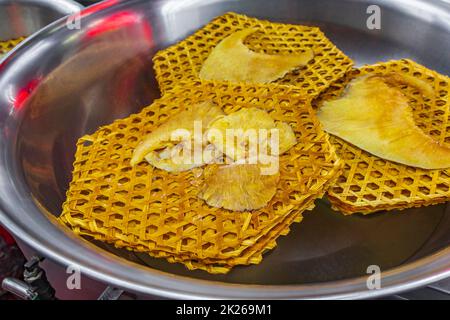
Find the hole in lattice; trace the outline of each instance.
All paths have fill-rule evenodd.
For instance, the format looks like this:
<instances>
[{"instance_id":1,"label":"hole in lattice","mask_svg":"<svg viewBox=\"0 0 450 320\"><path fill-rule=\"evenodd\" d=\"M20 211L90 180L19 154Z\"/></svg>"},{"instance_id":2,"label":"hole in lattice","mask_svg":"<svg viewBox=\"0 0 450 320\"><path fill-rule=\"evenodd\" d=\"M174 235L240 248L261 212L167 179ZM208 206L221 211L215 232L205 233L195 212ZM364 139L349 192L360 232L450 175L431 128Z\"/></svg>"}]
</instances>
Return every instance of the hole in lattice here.
<instances>
[{"instance_id":1,"label":"hole in lattice","mask_svg":"<svg viewBox=\"0 0 450 320\"><path fill-rule=\"evenodd\" d=\"M430 193L430 189L427 187L421 186L420 188L419 186L419 190L422 194L429 195Z\"/></svg>"},{"instance_id":2,"label":"hole in lattice","mask_svg":"<svg viewBox=\"0 0 450 320\"><path fill-rule=\"evenodd\" d=\"M130 215L137 214L135 215L139 215L143 213L143 210L139 208L131 208L129 211Z\"/></svg>"},{"instance_id":3,"label":"hole in lattice","mask_svg":"<svg viewBox=\"0 0 450 320\"><path fill-rule=\"evenodd\" d=\"M107 167L109 170L113 170L117 168L119 166L115 163L111 163L107 165Z\"/></svg>"},{"instance_id":4,"label":"hole in lattice","mask_svg":"<svg viewBox=\"0 0 450 320\"><path fill-rule=\"evenodd\" d=\"M162 238L164 240L162 241L167 241L175 237L176 235L176 234L172 232L167 232L169 233L165 233Z\"/></svg>"},{"instance_id":5,"label":"hole in lattice","mask_svg":"<svg viewBox=\"0 0 450 320\"><path fill-rule=\"evenodd\" d=\"M109 199L110 198L104 195L98 195L96 198L97 201L108 201Z\"/></svg>"},{"instance_id":6,"label":"hole in lattice","mask_svg":"<svg viewBox=\"0 0 450 320\"><path fill-rule=\"evenodd\" d=\"M146 185L141 183L137 184L133 187L134 192L135 191L140 191L145 189L146 187Z\"/></svg>"},{"instance_id":7,"label":"hole in lattice","mask_svg":"<svg viewBox=\"0 0 450 320\"><path fill-rule=\"evenodd\" d=\"M343 192L343 188L339 187L333 187L333 189L332 189L334 193L342 194L341 193Z\"/></svg>"},{"instance_id":8,"label":"hole in lattice","mask_svg":"<svg viewBox=\"0 0 450 320\"><path fill-rule=\"evenodd\" d=\"M187 231L186 232L188 231L191 232L196 230L197 227L193 224L191 223L189 223L183 226L183 231Z\"/></svg>"},{"instance_id":9,"label":"hole in lattice","mask_svg":"<svg viewBox=\"0 0 450 320\"><path fill-rule=\"evenodd\" d=\"M172 225L177 223L177 219L173 218L174 217L170 217L165 219L165 224L168 225Z\"/></svg>"},{"instance_id":10,"label":"hole in lattice","mask_svg":"<svg viewBox=\"0 0 450 320\"><path fill-rule=\"evenodd\" d=\"M158 230L159 229L155 226L153 225L149 225L151 226L146 227L146 233L152 234L157 232Z\"/></svg>"},{"instance_id":11,"label":"hole in lattice","mask_svg":"<svg viewBox=\"0 0 450 320\"><path fill-rule=\"evenodd\" d=\"M389 199L393 199L394 195L392 193L388 192L384 192L383 191L382 196Z\"/></svg>"},{"instance_id":12,"label":"hole in lattice","mask_svg":"<svg viewBox=\"0 0 450 320\"><path fill-rule=\"evenodd\" d=\"M269 220L269 216L268 214L264 212L265 213L261 213L258 217L258 221L261 223L266 221Z\"/></svg>"},{"instance_id":13,"label":"hole in lattice","mask_svg":"<svg viewBox=\"0 0 450 320\"><path fill-rule=\"evenodd\" d=\"M100 220L95 219L94 221L94 225L95 224L97 228L102 228L104 226L104 222Z\"/></svg>"},{"instance_id":14,"label":"hole in lattice","mask_svg":"<svg viewBox=\"0 0 450 320\"><path fill-rule=\"evenodd\" d=\"M91 194L93 192L89 190L81 190L80 193L82 195L87 196Z\"/></svg>"},{"instance_id":15,"label":"hole in lattice","mask_svg":"<svg viewBox=\"0 0 450 320\"><path fill-rule=\"evenodd\" d=\"M234 251L235 249L231 247L229 247L222 249L221 253L222 252L224 254L230 253Z\"/></svg>"},{"instance_id":16,"label":"hole in lattice","mask_svg":"<svg viewBox=\"0 0 450 320\"><path fill-rule=\"evenodd\" d=\"M411 193L411 191L404 189L402 190L401 191L401 195L405 196L406 197L410 197Z\"/></svg>"},{"instance_id":17,"label":"hole in lattice","mask_svg":"<svg viewBox=\"0 0 450 320\"><path fill-rule=\"evenodd\" d=\"M366 194L368 195L364 195L363 198L369 201L373 201L376 200L376 196L375 196L371 194Z\"/></svg>"},{"instance_id":18,"label":"hole in lattice","mask_svg":"<svg viewBox=\"0 0 450 320\"><path fill-rule=\"evenodd\" d=\"M100 188L101 191L103 191L111 189L113 187L110 185L101 185Z\"/></svg>"},{"instance_id":19,"label":"hole in lattice","mask_svg":"<svg viewBox=\"0 0 450 320\"><path fill-rule=\"evenodd\" d=\"M129 182L130 180L129 178L125 177L124 177L118 180L119 185L120 184L125 184Z\"/></svg>"},{"instance_id":20,"label":"hole in lattice","mask_svg":"<svg viewBox=\"0 0 450 320\"><path fill-rule=\"evenodd\" d=\"M81 206L89 202L87 201L89 200L84 199L80 199L76 201L76 205L79 206Z\"/></svg>"},{"instance_id":21,"label":"hole in lattice","mask_svg":"<svg viewBox=\"0 0 450 320\"><path fill-rule=\"evenodd\" d=\"M213 248L214 248L214 244L210 243L207 243L202 245L202 250L206 251L207 250Z\"/></svg>"},{"instance_id":22,"label":"hole in lattice","mask_svg":"<svg viewBox=\"0 0 450 320\"><path fill-rule=\"evenodd\" d=\"M431 182L432 180L432 178L428 175L421 175L420 179L425 182Z\"/></svg>"},{"instance_id":23,"label":"hole in lattice","mask_svg":"<svg viewBox=\"0 0 450 320\"><path fill-rule=\"evenodd\" d=\"M106 209L104 207L100 206L94 206L93 208L93 212L96 213L101 213L106 212Z\"/></svg>"},{"instance_id":24,"label":"hole in lattice","mask_svg":"<svg viewBox=\"0 0 450 320\"><path fill-rule=\"evenodd\" d=\"M371 177L375 178L379 178L383 176L383 174L381 172L377 171L373 171L370 173Z\"/></svg>"},{"instance_id":25,"label":"hole in lattice","mask_svg":"<svg viewBox=\"0 0 450 320\"><path fill-rule=\"evenodd\" d=\"M347 160L351 160L355 158L355 154L351 152L345 152L343 156L343 158Z\"/></svg>"},{"instance_id":26,"label":"hole in lattice","mask_svg":"<svg viewBox=\"0 0 450 320\"><path fill-rule=\"evenodd\" d=\"M403 182L407 185L412 185L414 181L412 178L408 177L407 177L403 179Z\"/></svg>"},{"instance_id":27,"label":"hole in lattice","mask_svg":"<svg viewBox=\"0 0 450 320\"><path fill-rule=\"evenodd\" d=\"M380 188L379 187L377 184L373 183L369 183L368 182L367 187L372 190L376 190Z\"/></svg>"},{"instance_id":28,"label":"hole in lattice","mask_svg":"<svg viewBox=\"0 0 450 320\"><path fill-rule=\"evenodd\" d=\"M383 183L387 186L390 187L395 187L396 185L396 183L392 180L387 180Z\"/></svg>"},{"instance_id":29,"label":"hole in lattice","mask_svg":"<svg viewBox=\"0 0 450 320\"><path fill-rule=\"evenodd\" d=\"M147 213L147 218L149 221L154 220L159 220L160 216L160 214L158 213L153 212L148 214Z\"/></svg>"},{"instance_id":30,"label":"hole in lattice","mask_svg":"<svg viewBox=\"0 0 450 320\"><path fill-rule=\"evenodd\" d=\"M171 193L168 197L167 195L167 200L170 201L176 201L181 197L176 193Z\"/></svg>"},{"instance_id":31,"label":"hole in lattice","mask_svg":"<svg viewBox=\"0 0 450 320\"><path fill-rule=\"evenodd\" d=\"M125 203L121 201L117 201L112 204L114 208L115 207L121 207L121 208L125 207Z\"/></svg>"},{"instance_id":32,"label":"hole in lattice","mask_svg":"<svg viewBox=\"0 0 450 320\"><path fill-rule=\"evenodd\" d=\"M392 175L397 176L400 172L400 171L394 168L390 168L388 171L389 174Z\"/></svg>"},{"instance_id":33,"label":"hole in lattice","mask_svg":"<svg viewBox=\"0 0 450 320\"><path fill-rule=\"evenodd\" d=\"M182 246L191 246L196 244L196 240L191 238L183 238L182 241Z\"/></svg>"},{"instance_id":34,"label":"hole in lattice","mask_svg":"<svg viewBox=\"0 0 450 320\"><path fill-rule=\"evenodd\" d=\"M235 240L237 239L237 235L236 234L231 232L228 232L224 234L223 237L224 240Z\"/></svg>"},{"instance_id":35,"label":"hole in lattice","mask_svg":"<svg viewBox=\"0 0 450 320\"><path fill-rule=\"evenodd\" d=\"M273 208L276 210L279 210L283 208L283 203L280 201L278 201L273 204Z\"/></svg>"}]
</instances>

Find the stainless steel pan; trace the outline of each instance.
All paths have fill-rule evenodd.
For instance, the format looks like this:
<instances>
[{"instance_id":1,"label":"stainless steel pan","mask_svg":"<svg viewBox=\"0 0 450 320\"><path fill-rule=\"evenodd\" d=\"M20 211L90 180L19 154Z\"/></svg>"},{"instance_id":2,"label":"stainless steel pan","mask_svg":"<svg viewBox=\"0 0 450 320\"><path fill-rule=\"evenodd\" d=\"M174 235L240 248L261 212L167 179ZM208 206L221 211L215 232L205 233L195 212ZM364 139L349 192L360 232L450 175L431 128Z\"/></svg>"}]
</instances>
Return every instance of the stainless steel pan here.
<instances>
[{"instance_id":1,"label":"stainless steel pan","mask_svg":"<svg viewBox=\"0 0 450 320\"><path fill-rule=\"evenodd\" d=\"M75 12L81 10L82 6L71 0L0 0L0 41L4 41L30 35L40 29L54 21L64 16Z\"/></svg>"},{"instance_id":2,"label":"stainless steel pan","mask_svg":"<svg viewBox=\"0 0 450 320\"><path fill-rule=\"evenodd\" d=\"M390 294L424 285L450 276L450 207L446 204L430 207L370 215L345 217L332 211L325 200L318 200L316 210L306 214L305 221L293 227L289 236L280 238L278 247L267 255L260 265L237 268L227 275L214 276L201 272L189 272L182 266L113 248L101 243L94 244L80 239L54 221L60 210L71 175L71 167L77 138L119 118L139 110L159 95L152 71L151 58L155 52L185 37L217 15L232 11L283 22L319 25L331 39L359 65L397 58L410 58L444 74L450 74L450 3L438 0L381 0L261 1L255 0L125 1L109 0L83 14L79 30L68 28L65 19L40 32L9 55L0 66L0 210L0 220L20 239L60 264L78 264L84 274L131 291L177 298L364 298ZM383 272L380 290L368 290L366 285L368 265L379 265ZM381 8L381 30L369 30L366 25L368 6L374 4Z\"/></svg>"}]
</instances>

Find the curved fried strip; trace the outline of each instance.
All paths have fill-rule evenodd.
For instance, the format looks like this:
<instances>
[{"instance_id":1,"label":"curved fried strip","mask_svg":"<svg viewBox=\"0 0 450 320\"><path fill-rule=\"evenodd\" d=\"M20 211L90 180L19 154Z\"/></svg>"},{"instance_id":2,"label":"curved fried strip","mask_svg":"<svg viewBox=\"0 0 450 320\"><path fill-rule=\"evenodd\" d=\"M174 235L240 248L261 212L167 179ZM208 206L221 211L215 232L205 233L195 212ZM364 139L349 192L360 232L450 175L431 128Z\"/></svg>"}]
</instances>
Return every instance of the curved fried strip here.
<instances>
[{"instance_id":1,"label":"curved fried strip","mask_svg":"<svg viewBox=\"0 0 450 320\"><path fill-rule=\"evenodd\" d=\"M218 152L212 144L208 144L206 147L202 148L202 157L196 160L193 156L194 152L191 145L194 141L184 141L172 147L166 147L162 152L152 151L145 156L146 161L153 166L159 169L175 173L190 170L208 163L216 162L222 155L222 153Z\"/></svg>"},{"instance_id":2,"label":"curved fried strip","mask_svg":"<svg viewBox=\"0 0 450 320\"><path fill-rule=\"evenodd\" d=\"M207 134L207 138L215 147L233 160L241 160L259 154L263 154L280 155L287 151L297 143L294 131L289 124L282 122L275 122L271 116L266 111L254 107L250 108L243 108L238 111L225 116L220 116L210 123ZM271 138L272 130L278 130L278 141L278 146L273 144ZM256 154L251 154L253 149ZM258 150L252 148L256 146ZM261 148L266 148L263 152Z\"/></svg>"},{"instance_id":3,"label":"curved fried strip","mask_svg":"<svg viewBox=\"0 0 450 320\"><path fill-rule=\"evenodd\" d=\"M207 167L204 171L204 182L201 186L198 196L205 201L209 205L213 207L223 208L234 211L242 211L258 209L266 206L276 193L279 177L279 172L272 175L263 175L261 172L261 165L257 164L231 164L233 165L220 166L214 165Z\"/></svg>"},{"instance_id":4,"label":"curved fried strip","mask_svg":"<svg viewBox=\"0 0 450 320\"><path fill-rule=\"evenodd\" d=\"M258 30L252 29L245 29L234 33L222 40L212 51L204 63L198 77L207 80L223 80L239 82L262 83L268 83L276 80L282 77L292 70L306 65L314 56L312 49L307 49L303 54L297 55L272 55L251 51L244 43L244 38Z\"/></svg>"},{"instance_id":5,"label":"curved fried strip","mask_svg":"<svg viewBox=\"0 0 450 320\"><path fill-rule=\"evenodd\" d=\"M155 151L161 152L168 148L174 147L174 143L171 139L172 134L177 130L186 130L191 133L191 136L194 137L194 127L195 121L200 121L204 131L210 122L219 116L224 114L221 109L210 101L206 101L189 107L188 109L184 110L169 118L167 122L164 123L155 130L146 136L142 142L135 148L131 161L131 165L134 166L143 160L150 152ZM152 155L149 156L152 160Z\"/></svg>"},{"instance_id":6,"label":"curved fried strip","mask_svg":"<svg viewBox=\"0 0 450 320\"><path fill-rule=\"evenodd\" d=\"M318 112L318 116L326 131L343 139L366 151L384 159L424 169L440 169L450 167L450 149L443 146L426 134L415 125L412 113L409 107L407 99L399 89L388 87L383 76L365 76L354 79L348 86L344 95L338 99L325 102Z\"/></svg>"}]
</instances>

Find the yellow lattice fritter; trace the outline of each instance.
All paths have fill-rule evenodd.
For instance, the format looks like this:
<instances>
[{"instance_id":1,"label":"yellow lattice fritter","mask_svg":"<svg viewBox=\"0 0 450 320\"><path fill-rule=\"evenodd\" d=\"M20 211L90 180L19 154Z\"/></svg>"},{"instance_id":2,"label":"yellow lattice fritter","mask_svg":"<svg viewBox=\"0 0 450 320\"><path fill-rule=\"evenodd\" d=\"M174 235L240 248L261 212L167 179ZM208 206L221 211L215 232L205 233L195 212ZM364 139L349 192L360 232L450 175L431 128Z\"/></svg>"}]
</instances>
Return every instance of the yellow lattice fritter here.
<instances>
[{"instance_id":1,"label":"yellow lattice fritter","mask_svg":"<svg viewBox=\"0 0 450 320\"><path fill-rule=\"evenodd\" d=\"M402 209L412 207L436 204L450 200L450 169L442 170L427 170L404 165L381 159L362 150L336 137L331 137L331 141L335 146L339 155L344 161L344 170L337 182L328 192L328 196L334 208L348 214L358 212L369 213L381 210ZM345 86L352 78L366 74L385 74L393 72L414 77L428 83L434 92L431 96L427 96L411 85L401 84L396 85L409 99L409 103L412 109L417 126L441 144L450 147L450 104L449 100L450 84L449 78L428 69L412 61L406 59L362 67L360 70L355 70L325 92L314 104L318 108L323 100L332 99L341 94Z\"/></svg>"},{"instance_id":2,"label":"yellow lattice fritter","mask_svg":"<svg viewBox=\"0 0 450 320\"><path fill-rule=\"evenodd\" d=\"M297 54L303 52L305 48L312 48L316 57L300 70L291 72L275 82L281 84L296 85L305 93L311 96L315 96L325 89L332 83L342 77L352 66L352 61L333 45L317 27L276 23L257 19L234 13L227 13L215 19L192 35L179 43L157 53L153 58L156 77L162 92L169 90L181 80L197 80L200 69L212 50L220 41L236 31L246 28L253 28L260 31L249 36L244 43L252 50L269 54Z\"/></svg>"},{"instance_id":3,"label":"yellow lattice fritter","mask_svg":"<svg viewBox=\"0 0 450 320\"><path fill-rule=\"evenodd\" d=\"M9 41L0 41L0 56L7 53L7 52L11 50L18 44L26 38L24 37L20 37L20 38L8 40Z\"/></svg>"},{"instance_id":4,"label":"yellow lattice fritter","mask_svg":"<svg viewBox=\"0 0 450 320\"><path fill-rule=\"evenodd\" d=\"M294 222L301 222L303 217L301 213L305 210L312 210L314 207L314 203L308 207L299 208L288 215L284 220L271 230L253 246L244 251L241 257L227 259L222 261L211 259L203 259L201 262L184 257L164 256L166 258L171 262L181 262L187 266L191 270L199 269L207 271L211 273L227 273L233 266L240 265L257 264L261 262L263 258L263 253L276 247L276 239L281 235L287 235L290 231L290 225ZM311 203L314 199L321 198L325 192L319 195L311 196L310 200L304 202ZM335 181L332 178L325 186L324 191Z\"/></svg>"},{"instance_id":5,"label":"yellow lattice fritter","mask_svg":"<svg viewBox=\"0 0 450 320\"><path fill-rule=\"evenodd\" d=\"M322 131L308 101L304 100L301 90L290 86L268 85L239 85L197 81L186 83L173 89L141 112L101 128L93 134L82 137L77 144L72 181L69 188L61 219L77 233L112 243L117 246L147 252L154 256L159 256L206 266L229 265L255 263L254 255L258 256L289 226L282 223L295 211L292 220L301 218L300 213L312 205L315 198L323 193L328 183L338 175L341 166L326 134ZM265 208L248 212L233 212L223 209L210 207L197 197L198 188L193 183L196 179L194 170L175 174L154 168L144 161L134 167L129 166L132 152L142 138L170 117L189 105L209 100L215 103L228 114L247 107L257 107L267 111L276 120L290 123L296 133L298 144L280 158L280 180L276 194Z\"/></svg>"}]
</instances>

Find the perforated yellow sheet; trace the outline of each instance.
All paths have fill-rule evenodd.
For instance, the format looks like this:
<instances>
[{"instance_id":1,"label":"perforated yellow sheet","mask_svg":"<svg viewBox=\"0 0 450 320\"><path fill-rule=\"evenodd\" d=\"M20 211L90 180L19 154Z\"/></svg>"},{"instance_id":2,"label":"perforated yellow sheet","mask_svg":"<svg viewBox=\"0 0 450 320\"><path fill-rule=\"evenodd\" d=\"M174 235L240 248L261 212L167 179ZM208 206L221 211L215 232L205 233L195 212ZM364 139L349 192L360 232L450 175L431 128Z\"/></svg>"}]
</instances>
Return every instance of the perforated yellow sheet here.
<instances>
[{"instance_id":1,"label":"perforated yellow sheet","mask_svg":"<svg viewBox=\"0 0 450 320\"><path fill-rule=\"evenodd\" d=\"M311 48L314 52L315 57L303 68L289 73L275 83L298 86L306 95L315 96L325 89L332 83L342 77L352 66L352 61L345 55L316 27L298 25L275 23L248 17L244 15L233 13L227 13L218 17L186 39L168 48L158 52L153 58L156 75L161 91L165 92L171 89L181 80L196 80L203 63L207 58L214 47L222 40L234 32L247 28L253 28L261 31L250 35L244 43L252 50L269 54L299 54L306 48Z\"/></svg>"},{"instance_id":2,"label":"perforated yellow sheet","mask_svg":"<svg viewBox=\"0 0 450 320\"><path fill-rule=\"evenodd\" d=\"M11 50L18 44L26 38L24 37L20 37L20 38L8 40L9 41L0 41L0 55L6 54L7 52Z\"/></svg>"},{"instance_id":3,"label":"perforated yellow sheet","mask_svg":"<svg viewBox=\"0 0 450 320\"><path fill-rule=\"evenodd\" d=\"M328 190L328 196L334 208L348 214L358 212L369 213L381 210L401 209L440 203L450 200L450 169L442 170L425 170L387 161L372 155L338 138L332 136L331 141L336 148L339 156L344 160L344 169L336 184ZM367 66L349 73L346 77L335 84L313 103L315 107L320 107L321 102L339 96L348 82L355 77L366 74L384 74L395 72L408 75L422 80L431 85L432 94L427 96L411 85L402 84L396 85L409 99L417 126L441 144L450 147L450 104L449 100L450 84L450 79L409 60L399 60Z\"/></svg>"},{"instance_id":4,"label":"perforated yellow sheet","mask_svg":"<svg viewBox=\"0 0 450 320\"><path fill-rule=\"evenodd\" d=\"M328 135L322 131L309 102L298 88L290 86L266 85L236 85L221 83L193 81L174 88L154 103L140 112L101 128L93 134L82 137L77 144L72 181L69 188L60 219L77 233L133 250L147 252L151 255L166 258L172 262L181 262L190 268L198 268L217 273L227 272L234 265L260 262L263 251L275 247L275 240L279 235L287 233L292 222L301 220L301 214L304 210L312 208L314 200L322 195L330 183L339 175L341 165L328 139ZM257 107L268 111L275 120L291 123L299 143L280 157L280 180L276 194L266 207L249 212L236 212L210 207L197 197L198 188L192 183L196 180L193 170L174 174L154 168L144 161L133 167L129 166L133 150L144 136L187 105L199 103L210 99L228 114L247 107Z\"/></svg>"}]
</instances>

